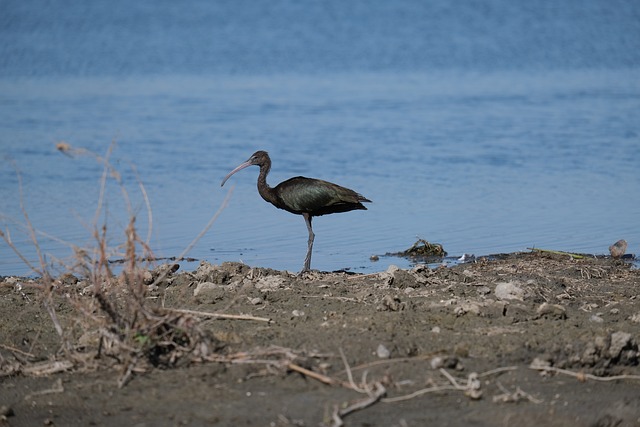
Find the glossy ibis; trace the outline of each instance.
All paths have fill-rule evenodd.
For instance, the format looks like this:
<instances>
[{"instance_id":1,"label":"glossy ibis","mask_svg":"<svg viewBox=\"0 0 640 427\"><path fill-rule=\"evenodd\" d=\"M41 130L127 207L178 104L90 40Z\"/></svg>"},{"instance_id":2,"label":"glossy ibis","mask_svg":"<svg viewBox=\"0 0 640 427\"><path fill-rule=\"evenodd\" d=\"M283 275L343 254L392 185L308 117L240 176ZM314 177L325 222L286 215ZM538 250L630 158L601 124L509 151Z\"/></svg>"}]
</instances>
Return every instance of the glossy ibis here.
<instances>
[{"instance_id":1,"label":"glossy ibis","mask_svg":"<svg viewBox=\"0 0 640 427\"><path fill-rule=\"evenodd\" d=\"M304 217L308 231L308 247L303 269L301 273L309 271L313 244L315 236L312 229L312 217L360 209L367 210L361 202L372 202L360 194L352 190L326 181L299 176L291 178L279 184L274 189L267 184L266 179L271 167L271 159L266 151L257 151L246 161L235 168L222 180L221 187L235 173L247 167L254 165L261 167L257 182L258 191L262 198L276 207Z\"/></svg>"}]
</instances>

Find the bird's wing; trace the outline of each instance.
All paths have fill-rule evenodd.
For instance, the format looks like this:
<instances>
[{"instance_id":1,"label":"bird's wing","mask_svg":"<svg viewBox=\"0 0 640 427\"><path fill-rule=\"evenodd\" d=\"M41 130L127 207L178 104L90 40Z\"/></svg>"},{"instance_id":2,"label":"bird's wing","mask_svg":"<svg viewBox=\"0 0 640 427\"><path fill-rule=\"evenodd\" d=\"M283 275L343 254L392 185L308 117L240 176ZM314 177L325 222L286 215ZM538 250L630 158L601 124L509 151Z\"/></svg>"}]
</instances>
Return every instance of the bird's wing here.
<instances>
[{"instance_id":1,"label":"bird's wing","mask_svg":"<svg viewBox=\"0 0 640 427\"><path fill-rule=\"evenodd\" d=\"M303 177L294 177L279 184L276 188L277 193L283 204L282 208L296 213L311 212L331 205L337 202L335 192L332 188L332 184L325 181Z\"/></svg>"},{"instance_id":2,"label":"bird's wing","mask_svg":"<svg viewBox=\"0 0 640 427\"><path fill-rule=\"evenodd\" d=\"M370 201L356 192L350 189L322 180L303 177L294 177L279 184L275 189L279 199L279 207L294 213L308 213L315 216L358 209L366 209L360 202L364 201L368 202Z\"/></svg>"}]
</instances>

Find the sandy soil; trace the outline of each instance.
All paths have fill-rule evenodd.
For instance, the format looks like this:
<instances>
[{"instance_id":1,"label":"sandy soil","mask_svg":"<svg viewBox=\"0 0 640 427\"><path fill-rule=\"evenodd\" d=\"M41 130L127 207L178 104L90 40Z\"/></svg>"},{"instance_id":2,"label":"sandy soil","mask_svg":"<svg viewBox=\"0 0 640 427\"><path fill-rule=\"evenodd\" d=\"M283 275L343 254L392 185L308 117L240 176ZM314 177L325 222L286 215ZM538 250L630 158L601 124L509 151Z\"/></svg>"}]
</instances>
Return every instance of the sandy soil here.
<instances>
[{"instance_id":1,"label":"sandy soil","mask_svg":"<svg viewBox=\"0 0 640 427\"><path fill-rule=\"evenodd\" d=\"M314 272L302 278L289 273L226 263L218 267L203 262L195 272L176 271L145 291L144 300L155 306L239 316L235 318L188 315L209 339L206 351L158 364L168 354L155 352L155 359L135 365L102 349L99 357L86 318L99 314L82 312L82 299L94 299L87 282L68 276L57 279L53 306L67 337L73 344L74 357L61 350L61 341L41 300L42 291L22 278L2 278L0 292L0 426L213 426L312 426L327 425L368 426L640 426L640 272L622 261L543 254L515 254L448 268L431 269L424 267L367 275Z\"/></svg>"}]
</instances>

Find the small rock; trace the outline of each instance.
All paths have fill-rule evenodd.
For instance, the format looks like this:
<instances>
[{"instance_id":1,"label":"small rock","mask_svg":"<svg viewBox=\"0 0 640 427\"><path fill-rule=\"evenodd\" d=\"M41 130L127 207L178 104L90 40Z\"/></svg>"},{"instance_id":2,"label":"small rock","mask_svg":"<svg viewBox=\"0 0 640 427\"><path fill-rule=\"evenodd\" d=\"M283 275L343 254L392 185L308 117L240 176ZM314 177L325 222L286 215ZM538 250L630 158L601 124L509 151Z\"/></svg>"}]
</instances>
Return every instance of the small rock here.
<instances>
[{"instance_id":1,"label":"small rock","mask_svg":"<svg viewBox=\"0 0 640 427\"><path fill-rule=\"evenodd\" d=\"M206 290L217 288L217 285L213 283L209 282L200 282L202 283L198 283L193 293L195 297L196 297L204 292L208 291Z\"/></svg>"},{"instance_id":2,"label":"small rock","mask_svg":"<svg viewBox=\"0 0 640 427\"><path fill-rule=\"evenodd\" d=\"M616 259L620 258L625 254L627 247L627 242L623 239L621 239L609 247L610 255L611 253L612 258Z\"/></svg>"},{"instance_id":3,"label":"small rock","mask_svg":"<svg viewBox=\"0 0 640 427\"><path fill-rule=\"evenodd\" d=\"M377 255L371 255L370 257L370 261L375 262L379 261L379 256Z\"/></svg>"},{"instance_id":4,"label":"small rock","mask_svg":"<svg viewBox=\"0 0 640 427\"><path fill-rule=\"evenodd\" d=\"M224 289L221 286L211 282L202 282L197 284L196 288L194 290L193 294L196 299L199 303L212 303L223 298L225 293Z\"/></svg>"},{"instance_id":5,"label":"small rock","mask_svg":"<svg viewBox=\"0 0 640 427\"><path fill-rule=\"evenodd\" d=\"M591 322L598 323L603 323L604 321L604 319L600 316L597 314L592 314L589 319Z\"/></svg>"},{"instance_id":6,"label":"small rock","mask_svg":"<svg viewBox=\"0 0 640 427\"><path fill-rule=\"evenodd\" d=\"M544 370L542 369L547 368L551 367L551 361L547 359L549 358L543 357L535 357L529 366L531 369L535 369Z\"/></svg>"},{"instance_id":7,"label":"small rock","mask_svg":"<svg viewBox=\"0 0 640 427\"><path fill-rule=\"evenodd\" d=\"M524 300L524 296L525 294L524 290L517 286L512 282L503 282L497 284L494 292L497 298L501 300Z\"/></svg>"},{"instance_id":8,"label":"small rock","mask_svg":"<svg viewBox=\"0 0 640 427\"><path fill-rule=\"evenodd\" d=\"M611 334L611 341L608 352L610 357L614 359L618 358L623 349L630 345L632 337L633 336L629 333L619 331Z\"/></svg>"},{"instance_id":9,"label":"small rock","mask_svg":"<svg viewBox=\"0 0 640 427\"><path fill-rule=\"evenodd\" d=\"M432 333L439 334L441 332L441 328L438 326L434 326L431 330Z\"/></svg>"},{"instance_id":10,"label":"small rock","mask_svg":"<svg viewBox=\"0 0 640 427\"><path fill-rule=\"evenodd\" d=\"M556 304L542 303L537 309L536 311L539 316L547 316L551 317L555 319L566 319L566 309L561 305Z\"/></svg>"},{"instance_id":11,"label":"small rock","mask_svg":"<svg viewBox=\"0 0 640 427\"><path fill-rule=\"evenodd\" d=\"M629 320L634 323L640 323L640 312L639 312L635 314L631 316L630 316Z\"/></svg>"},{"instance_id":12,"label":"small rock","mask_svg":"<svg viewBox=\"0 0 640 427\"><path fill-rule=\"evenodd\" d=\"M279 276L267 276L259 279L255 284L255 288L262 291L272 290L280 288L286 281L285 277Z\"/></svg>"},{"instance_id":13,"label":"small rock","mask_svg":"<svg viewBox=\"0 0 640 427\"><path fill-rule=\"evenodd\" d=\"M454 309L454 314L457 316L461 316L470 313L474 314L479 315L481 311L481 304L477 302L473 301L461 301Z\"/></svg>"},{"instance_id":14,"label":"small rock","mask_svg":"<svg viewBox=\"0 0 640 427\"><path fill-rule=\"evenodd\" d=\"M302 317L306 314L304 313L306 312L299 310L296 309L292 311L292 316L295 317Z\"/></svg>"},{"instance_id":15,"label":"small rock","mask_svg":"<svg viewBox=\"0 0 640 427\"><path fill-rule=\"evenodd\" d=\"M442 368L444 365L444 359L441 357L440 356L436 356L431 359L430 362L431 367L435 370L436 369Z\"/></svg>"},{"instance_id":16,"label":"small rock","mask_svg":"<svg viewBox=\"0 0 640 427\"><path fill-rule=\"evenodd\" d=\"M482 285L482 286L477 287L476 290L479 295L487 295L491 293L491 289L487 286Z\"/></svg>"},{"instance_id":17,"label":"small rock","mask_svg":"<svg viewBox=\"0 0 640 427\"><path fill-rule=\"evenodd\" d=\"M377 356L382 359L388 359L390 356L390 350L387 349L383 344L379 344L376 351Z\"/></svg>"},{"instance_id":18,"label":"small rock","mask_svg":"<svg viewBox=\"0 0 640 427\"><path fill-rule=\"evenodd\" d=\"M153 281L154 279L152 274L151 271L147 270L145 270L143 274L143 281L145 285L150 285Z\"/></svg>"},{"instance_id":19,"label":"small rock","mask_svg":"<svg viewBox=\"0 0 640 427\"><path fill-rule=\"evenodd\" d=\"M464 370L464 368L457 357L453 356L448 356L444 357L438 356L434 356L430 361L430 365L433 369L437 369L442 368L449 369Z\"/></svg>"},{"instance_id":20,"label":"small rock","mask_svg":"<svg viewBox=\"0 0 640 427\"><path fill-rule=\"evenodd\" d=\"M257 305L262 304L263 300L264 299L257 297L255 297L250 299L250 303L253 305Z\"/></svg>"}]
</instances>

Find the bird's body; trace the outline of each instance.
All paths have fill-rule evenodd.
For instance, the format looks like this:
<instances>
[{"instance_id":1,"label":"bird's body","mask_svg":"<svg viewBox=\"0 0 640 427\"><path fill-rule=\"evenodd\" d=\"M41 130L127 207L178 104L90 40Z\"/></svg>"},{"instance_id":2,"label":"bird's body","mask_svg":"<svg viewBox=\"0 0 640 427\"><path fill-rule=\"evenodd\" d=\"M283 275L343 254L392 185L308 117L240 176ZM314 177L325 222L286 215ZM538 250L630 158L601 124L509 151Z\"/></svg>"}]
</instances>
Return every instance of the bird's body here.
<instances>
[{"instance_id":1,"label":"bird's body","mask_svg":"<svg viewBox=\"0 0 640 427\"><path fill-rule=\"evenodd\" d=\"M259 193L263 199L278 208L296 214L302 215L305 219L309 233L308 248L307 254L302 272L309 270L314 236L311 224L312 217L361 209L368 209L361 203L371 201L353 190L326 181L298 176L285 181L272 188L265 182L271 166L271 161L266 151L257 151L245 162L241 164L229 173L223 180L221 186L225 183L229 177L240 170L252 165L258 165L260 169L257 185Z\"/></svg>"},{"instance_id":2,"label":"bird's body","mask_svg":"<svg viewBox=\"0 0 640 427\"><path fill-rule=\"evenodd\" d=\"M326 181L299 176L287 180L279 184L272 190L277 197L274 201L264 198L279 208L295 214L302 214L307 213L314 217L334 213L345 212L356 209L367 209L361 202L369 201L354 191Z\"/></svg>"}]
</instances>

